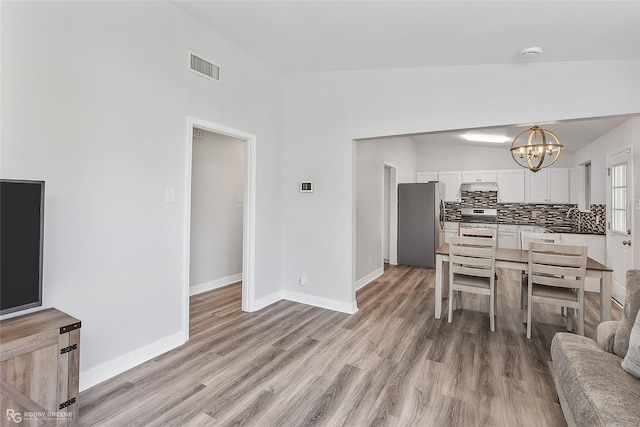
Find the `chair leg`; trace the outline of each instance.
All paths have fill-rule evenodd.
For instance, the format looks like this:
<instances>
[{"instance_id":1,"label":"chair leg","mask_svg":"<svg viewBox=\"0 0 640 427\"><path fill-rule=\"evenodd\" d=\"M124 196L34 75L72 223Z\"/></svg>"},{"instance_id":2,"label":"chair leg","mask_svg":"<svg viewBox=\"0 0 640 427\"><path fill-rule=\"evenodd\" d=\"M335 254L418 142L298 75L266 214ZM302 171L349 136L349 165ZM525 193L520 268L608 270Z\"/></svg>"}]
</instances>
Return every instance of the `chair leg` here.
<instances>
[{"instance_id":1,"label":"chair leg","mask_svg":"<svg viewBox=\"0 0 640 427\"><path fill-rule=\"evenodd\" d=\"M493 301L494 307L494 316L498 317L497 316L497 310L498 292L498 282L496 281L494 285L494 297Z\"/></svg>"},{"instance_id":2,"label":"chair leg","mask_svg":"<svg viewBox=\"0 0 640 427\"><path fill-rule=\"evenodd\" d=\"M522 317L522 323L525 324L527 323L527 308L528 306L527 295L522 289L521 291L521 297Z\"/></svg>"},{"instance_id":3,"label":"chair leg","mask_svg":"<svg viewBox=\"0 0 640 427\"><path fill-rule=\"evenodd\" d=\"M527 338L530 339L531 337L531 332L532 324L531 326L532 314L532 304L533 306L531 299L532 295L531 294L531 287L529 286L527 298Z\"/></svg>"},{"instance_id":4,"label":"chair leg","mask_svg":"<svg viewBox=\"0 0 640 427\"><path fill-rule=\"evenodd\" d=\"M578 312L577 317L578 329L577 333L582 336L584 336L584 310L582 309L578 309L577 312ZM574 314L575 312L577 310L574 310Z\"/></svg>"},{"instance_id":5,"label":"chair leg","mask_svg":"<svg viewBox=\"0 0 640 427\"><path fill-rule=\"evenodd\" d=\"M456 297L457 305L457 309L461 309L463 308L462 301L462 291L457 291L457 299Z\"/></svg>"},{"instance_id":6,"label":"chair leg","mask_svg":"<svg viewBox=\"0 0 640 427\"><path fill-rule=\"evenodd\" d=\"M490 291L490 297L489 302L490 308L489 312L490 316L490 330L495 333L495 284Z\"/></svg>"},{"instance_id":7,"label":"chair leg","mask_svg":"<svg viewBox=\"0 0 640 427\"><path fill-rule=\"evenodd\" d=\"M452 323L453 311L453 301L454 293L452 284L450 284L449 291L449 299L448 304L449 308L448 313L448 323Z\"/></svg>"},{"instance_id":8,"label":"chair leg","mask_svg":"<svg viewBox=\"0 0 640 427\"><path fill-rule=\"evenodd\" d=\"M566 330L569 332L573 331L574 328L573 323L574 318L575 314L575 310L570 308L566 308Z\"/></svg>"}]
</instances>

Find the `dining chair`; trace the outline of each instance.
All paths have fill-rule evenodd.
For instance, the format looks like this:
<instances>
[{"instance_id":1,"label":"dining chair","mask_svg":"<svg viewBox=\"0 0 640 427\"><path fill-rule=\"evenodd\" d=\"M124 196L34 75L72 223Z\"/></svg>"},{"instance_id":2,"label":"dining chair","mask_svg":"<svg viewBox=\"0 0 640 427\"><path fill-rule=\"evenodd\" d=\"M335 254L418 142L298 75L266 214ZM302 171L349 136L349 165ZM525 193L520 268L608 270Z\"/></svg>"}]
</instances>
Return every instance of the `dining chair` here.
<instances>
[{"instance_id":1,"label":"dining chair","mask_svg":"<svg viewBox=\"0 0 640 427\"><path fill-rule=\"evenodd\" d=\"M460 236L471 237L489 237L496 238L496 229L487 229L465 228L460 228L459 233Z\"/></svg>"},{"instance_id":2,"label":"dining chair","mask_svg":"<svg viewBox=\"0 0 640 427\"><path fill-rule=\"evenodd\" d=\"M521 246L521 250L528 250L530 242L562 243L563 243L563 238L562 234L552 233L528 232L522 231L520 232ZM521 279L521 310L523 310L523 323L526 323L526 314L524 306L525 297L527 292L528 276L526 271L523 271ZM561 306L561 314L564 315L564 308Z\"/></svg>"},{"instance_id":3,"label":"dining chair","mask_svg":"<svg viewBox=\"0 0 640 427\"><path fill-rule=\"evenodd\" d=\"M550 304L567 308L567 325L571 325L572 317L576 318L578 335L584 335L584 280L586 272L587 254L587 245L572 245L535 242L530 242L528 269L528 283L526 297L524 301L527 312L527 338L531 338L532 311L533 303L541 303Z\"/></svg>"},{"instance_id":4,"label":"dining chair","mask_svg":"<svg viewBox=\"0 0 640 427\"><path fill-rule=\"evenodd\" d=\"M529 250L529 243L533 241L537 242L556 243L563 243L563 238L562 234L554 233L525 232L521 231L520 235L521 241L521 249L525 250Z\"/></svg>"},{"instance_id":5,"label":"dining chair","mask_svg":"<svg viewBox=\"0 0 640 427\"><path fill-rule=\"evenodd\" d=\"M490 238L497 239L497 229L473 228L460 228L459 235L465 237L475 237ZM456 294L457 307L458 309L462 308L462 299L460 293ZM497 271L494 276L496 287L495 298L497 302L498 297L497 292L497 286L498 276Z\"/></svg>"},{"instance_id":6,"label":"dining chair","mask_svg":"<svg viewBox=\"0 0 640 427\"><path fill-rule=\"evenodd\" d=\"M460 300L462 292L466 292L485 295L489 295L489 304L490 326L491 331L495 331L495 312L496 308L495 287L495 260L496 238L453 236L450 240L449 247L450 252L449 259L449 311L448 322L452 323L454 299L454 293Z\"/></svg>"}]
</instances>

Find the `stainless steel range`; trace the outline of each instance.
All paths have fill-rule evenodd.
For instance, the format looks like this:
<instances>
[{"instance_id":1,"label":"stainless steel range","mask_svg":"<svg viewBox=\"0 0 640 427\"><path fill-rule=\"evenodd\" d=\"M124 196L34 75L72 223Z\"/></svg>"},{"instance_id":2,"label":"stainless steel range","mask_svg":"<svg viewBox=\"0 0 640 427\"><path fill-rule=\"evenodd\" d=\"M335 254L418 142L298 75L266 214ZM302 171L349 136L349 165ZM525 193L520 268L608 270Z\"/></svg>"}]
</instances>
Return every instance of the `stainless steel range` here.
<instances>
[{"instance_id":1,"label":"stainless steel range","mask_svg":"<svg viewBox=\"0 0 640 427\"><path fill-rule=\"evenodd\" d=\"M474 228L493 229L497 229L497 209L479 208L461 208L461 215L460 228Z\"/></svg>"}]
</instances>

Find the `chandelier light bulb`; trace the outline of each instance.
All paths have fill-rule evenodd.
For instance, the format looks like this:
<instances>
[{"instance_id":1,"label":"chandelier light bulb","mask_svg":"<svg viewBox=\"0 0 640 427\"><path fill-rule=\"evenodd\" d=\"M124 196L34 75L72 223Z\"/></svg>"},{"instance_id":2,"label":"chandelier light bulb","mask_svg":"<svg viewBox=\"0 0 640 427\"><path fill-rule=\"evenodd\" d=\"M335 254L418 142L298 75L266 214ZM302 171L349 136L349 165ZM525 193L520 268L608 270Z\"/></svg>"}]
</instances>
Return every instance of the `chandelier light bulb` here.
<instances>
[{"instance_id":1,"label":"chandelier light bulb","mask_svg":"<svg viewBox=\"0 0 640 427\"><path fill-rule=\"evenodd\" d=\"M534 172L551 165L557 161L563 148L557 136L549 130L543 129L538 126L534 126L522 132L514 139L510 150L512 157L517 164Z\"/></svg>"}]
</instances>

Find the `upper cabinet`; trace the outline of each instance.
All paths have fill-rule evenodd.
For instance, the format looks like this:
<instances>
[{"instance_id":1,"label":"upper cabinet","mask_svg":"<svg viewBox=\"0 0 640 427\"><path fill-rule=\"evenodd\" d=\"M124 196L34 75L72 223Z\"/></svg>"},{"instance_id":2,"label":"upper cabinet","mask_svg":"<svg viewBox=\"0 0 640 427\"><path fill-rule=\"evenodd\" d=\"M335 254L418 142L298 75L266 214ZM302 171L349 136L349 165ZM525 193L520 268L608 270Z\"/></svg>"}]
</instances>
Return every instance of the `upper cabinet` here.
<instances>
[{"instance_id":1,"label":"upper cabinet","mask_svg":"<svg viewBox=\"0 0 640 427\"><path fill-rule=\"evenodd\" d=\"M468 171L462 172L461 178L463 183L489 182L496 182L496 170L490 171Z\"/></svg>"},{"instance_id":2,"label":"upper cabinet","mask_svg":"<svg viewBox=\"0 0 640 427\"><path fill-rule=\"evenodd\" d=\"M529 203L569 203L570 190L570 171L566 168L551 168L549 169L543 169L537 172L527 172L525 182L525 200Z\"/></svg>"},{"instance_id":3,"label":"upper cabinet","mask_svg":"<svg viewBox=\"0 0 640 427\"><path fill-rule=\"evenodd\" d=\"M424 183L432 181L438 181L438 172L417 172L416 175L416 182L419 183Z\"/></svg>"},{"instance_id":4,"label":"upper cabinet","mask_svg":"<svg viewBox=\"0 0 640 427\"><path fill-rule=\"evenodd\" d=\"M445 184L445 193L443 199L448 202L460 202L461 200L460 192L461 176L461 172L438 172L438 180Z\"/></svg>"},{"instance_id":5,"label":"upper cabinet","mask_svg":"<svg viewBox=\"0 0 640 427\"><path fill-rule=\"evenodd\" d=\"M500 170L496 171L496 180L498 187L498 203L525 203L525 169L515 169L513 170Z\"/></svg>"}]
</instances>

